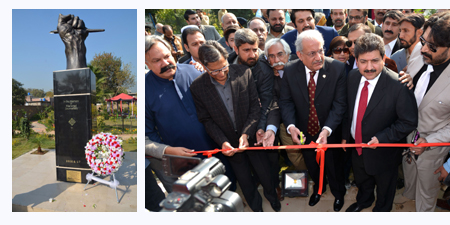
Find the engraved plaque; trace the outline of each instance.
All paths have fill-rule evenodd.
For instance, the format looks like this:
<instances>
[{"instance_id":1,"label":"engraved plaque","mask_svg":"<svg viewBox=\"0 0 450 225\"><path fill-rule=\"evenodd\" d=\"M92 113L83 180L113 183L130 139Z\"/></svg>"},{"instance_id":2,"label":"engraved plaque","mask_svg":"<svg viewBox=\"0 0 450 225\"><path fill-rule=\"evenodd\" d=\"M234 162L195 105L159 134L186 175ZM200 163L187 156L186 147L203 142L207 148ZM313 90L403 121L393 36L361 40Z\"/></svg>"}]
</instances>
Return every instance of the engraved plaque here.
<instances>
[{"instance_id":1,"label":"engraved plaque","mask_svg":"<svg viewBox=\"0 0 450 225\"><path fill-rule=\"evenodd\" d=\"M71 182L76 182L80 183L82 182L81 175L81 171L67 170L66 171L66 181Z\"/></svg>"}]
</instances>

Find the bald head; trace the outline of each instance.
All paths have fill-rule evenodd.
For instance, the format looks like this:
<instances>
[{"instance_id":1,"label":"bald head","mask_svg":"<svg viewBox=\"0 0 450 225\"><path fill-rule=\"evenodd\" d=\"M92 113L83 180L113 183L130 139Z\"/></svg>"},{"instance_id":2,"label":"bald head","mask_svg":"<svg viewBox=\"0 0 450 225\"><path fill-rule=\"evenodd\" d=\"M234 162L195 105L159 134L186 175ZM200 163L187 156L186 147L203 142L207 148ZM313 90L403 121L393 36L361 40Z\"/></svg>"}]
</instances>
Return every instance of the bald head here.
<instances>
[{"instance_id":1,"label":"bald head","mask_svg":"<svg viewBox=\"0 0 450 225\"><path fill-rule=\"evenodd\" d=\"M156 26L156 31L161 32L159 33L163 33L162 27L163 29L163 24L159 23L157 23Z\"/></svg>"},{"instance_id":2,"label":"bald head","mask_svg":"<svg viewBox=\"0 0 450 225\"><path fill-rule=\"evenodd\" d=\"M228 27L234 25L238 25L238 22L236 16L232 13L226 13L222 16L221 20L222 24L223 31L224 30Z\"/></svg>"}]
</instances>

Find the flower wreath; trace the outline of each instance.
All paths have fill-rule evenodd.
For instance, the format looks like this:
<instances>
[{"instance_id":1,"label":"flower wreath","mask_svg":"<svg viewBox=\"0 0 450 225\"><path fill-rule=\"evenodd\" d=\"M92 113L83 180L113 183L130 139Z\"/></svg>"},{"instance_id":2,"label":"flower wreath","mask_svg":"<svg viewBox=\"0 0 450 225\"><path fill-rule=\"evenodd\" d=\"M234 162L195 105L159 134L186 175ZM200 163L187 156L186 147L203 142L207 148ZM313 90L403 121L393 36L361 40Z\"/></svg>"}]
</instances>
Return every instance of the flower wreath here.
<instances>
[{"instance_id":1,"label":"flower wreath","mask_svg":"<svg viewBox=\"0 0 450 225\"><path fill-rule=\"evenodd\" d=\"M109 175L112 173L117 171L122 164L123 158L124 153L121 145L122 141L115 135L108 133L102 133L97 134L86 144L85 149L85 153L87 162L93 171L95 173L99 175Z\"/></svg>"}]
</instances>

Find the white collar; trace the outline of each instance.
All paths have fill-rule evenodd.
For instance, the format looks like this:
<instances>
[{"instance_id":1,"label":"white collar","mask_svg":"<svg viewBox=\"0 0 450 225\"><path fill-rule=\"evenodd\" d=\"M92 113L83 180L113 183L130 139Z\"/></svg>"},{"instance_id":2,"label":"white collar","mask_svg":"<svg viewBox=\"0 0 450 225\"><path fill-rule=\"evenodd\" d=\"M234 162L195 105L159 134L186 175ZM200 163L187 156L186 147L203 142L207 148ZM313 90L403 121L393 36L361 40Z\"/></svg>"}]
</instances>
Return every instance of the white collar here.
<instances>
[{"instance_id":1,"label":"white collar","mask_svg":"<svg viewBox=\"0 0 450 225\"><path fill-rule=\"evenodd\" d=\"M366 81L370 82L368 83L370 84L374 86L372 87L375 87L378 81L381 74L381 71L375 78L371 80L367 80L364 76L361 76L360 84L365 82Z\"/></svg>"},{"instance_id":2,"label":"white collar","mask_svg":"<svg viewBox=\"0 0 450 225\"><path fill-rule=\"evenodd\" d=\"M384 45L389 45L389 46L392 52L394 47L394 46L397 40L397 38L387 44Z\"/></svg>"}]
</instances>

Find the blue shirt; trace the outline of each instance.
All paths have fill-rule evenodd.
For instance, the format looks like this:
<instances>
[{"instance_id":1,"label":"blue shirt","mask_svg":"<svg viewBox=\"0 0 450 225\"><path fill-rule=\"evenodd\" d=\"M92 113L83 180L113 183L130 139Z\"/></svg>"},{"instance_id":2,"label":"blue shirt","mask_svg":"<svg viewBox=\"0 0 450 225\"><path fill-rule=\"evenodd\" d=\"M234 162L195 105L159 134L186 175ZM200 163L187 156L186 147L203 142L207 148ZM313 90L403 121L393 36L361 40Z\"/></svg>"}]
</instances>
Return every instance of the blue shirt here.
<instances>
[{"instance_id":1,"label":"blue shirt","mask_svg":"<svg viewBox=\"0 0 450 225\"><path fill-rule=\"evenodd\" d=\"M170 81L156 76L151 70L146 74L145 95L145 132L150 140L175 147L183 147L196 150L196 151L207 150L218 148L217 144L209 137L202 123L198 121L195 105L189 88L194 79L202 73L195 69L193 65L177 64L177 69L173 80Z\"/></svg>"}]
</instances>

